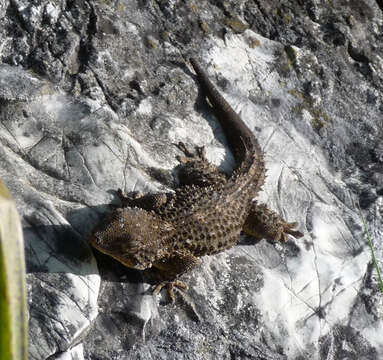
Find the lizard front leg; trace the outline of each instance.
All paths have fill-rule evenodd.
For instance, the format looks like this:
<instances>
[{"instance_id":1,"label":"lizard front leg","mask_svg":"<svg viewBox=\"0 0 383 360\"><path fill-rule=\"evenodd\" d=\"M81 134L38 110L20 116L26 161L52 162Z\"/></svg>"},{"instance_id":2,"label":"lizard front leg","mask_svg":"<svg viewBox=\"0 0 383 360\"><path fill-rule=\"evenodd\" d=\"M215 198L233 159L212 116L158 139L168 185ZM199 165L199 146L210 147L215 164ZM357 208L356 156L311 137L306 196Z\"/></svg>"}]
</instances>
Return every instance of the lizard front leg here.
<instances>
[{"instance_id":1,"label":"lizard front leg","mask_svg":"<svg viewBox=\"0 0 383 360\"><path fill-rule=\"evenodd\" d=\"M158 283L153 292L156 296L166 286L167 293L172 303L175 301L175 297L173 289L176 287L182 290L187 289L187 285L178 279L181 275L191 270L198 262L197 258L189 252L185 251L175 251L170 257L166 257L155 262L152 268L144 271L150 274Z\"/></svg>"},{"instance_id":2,"label":"lizard front leg","mask_svg":"<svg viewBox=\"0 0 383 360\"><path fill-rule=\"evenodd\" d=\"M264 238L269 241L279 241L286 242L289 234L296 238L304 237L300 231L294 230L298 223L288 223L275 212L270 210L263 204L257 204L255 201L252 205L242 230L247 234L256 237L260 239Z\"/></svg>"}]
</instances>

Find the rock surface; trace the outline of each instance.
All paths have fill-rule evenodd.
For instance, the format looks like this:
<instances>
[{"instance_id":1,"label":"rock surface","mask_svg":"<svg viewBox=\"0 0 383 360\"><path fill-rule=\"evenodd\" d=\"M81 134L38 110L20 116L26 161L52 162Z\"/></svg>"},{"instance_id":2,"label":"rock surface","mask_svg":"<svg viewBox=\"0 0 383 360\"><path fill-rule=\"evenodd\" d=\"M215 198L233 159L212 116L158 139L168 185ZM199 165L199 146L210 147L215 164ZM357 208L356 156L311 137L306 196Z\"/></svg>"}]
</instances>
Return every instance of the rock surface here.
<instances>
[{"instance_id":1,"label":"rock surface","mask_svg":"<svg viewBox=\"0 0 383 360\"><path fill-rule=\"evenodd\" d=\"M96 1L0 0L1 63L0 68L0 176L13 195L23 220L26 249L30 326L29 359L382 359L383 304L369 246L363 229L359 204L373 240L378 263L382 261L383 207L383 2L370 0L327 2L317 0L301 1L239 0L215 1ZM178 149L172 144L181 140L190 145L206 145L208 158L227 172L233 168L233 159L216 120L200 95L193 73L184 61L190 54L200 59L223 94L258 137L266 155L268 177L260 198L290 221L297 221L305 238L275 245L247 238L227 252L201 259L201 265L184 277L190 287L187 293L178 293L175 305L164 305L164 299L153 297L141 274L91 250L87 241L91 230L117 200L114 189L145 192L168 190L175 185Z\"/></svg>"}]
</instances>

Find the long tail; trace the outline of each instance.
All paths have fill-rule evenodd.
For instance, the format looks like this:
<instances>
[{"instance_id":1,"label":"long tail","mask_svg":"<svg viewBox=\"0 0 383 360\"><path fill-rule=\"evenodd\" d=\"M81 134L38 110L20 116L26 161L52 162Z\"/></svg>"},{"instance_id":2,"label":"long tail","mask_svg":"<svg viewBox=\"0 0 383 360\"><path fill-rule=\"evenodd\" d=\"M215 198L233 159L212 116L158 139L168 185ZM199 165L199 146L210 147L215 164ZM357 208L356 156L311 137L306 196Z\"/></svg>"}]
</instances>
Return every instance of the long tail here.
<instances>
[{"instance_id":1,"label":"long tail","mask_svg":"<svg viewBox=\"0 0 383 360\"><path fill-rule=\"evenodd\" d=\"M264 167L263 158L263 153L254 135L236 112L232 108L219 92L209 79L206 72L194 58L190 58L189 60L206 95L209 100L222 127L233 151L238 165L237 173L247 173L252 170L250 169L258 166L258 170Z\"/></svg>"}]
</instances>

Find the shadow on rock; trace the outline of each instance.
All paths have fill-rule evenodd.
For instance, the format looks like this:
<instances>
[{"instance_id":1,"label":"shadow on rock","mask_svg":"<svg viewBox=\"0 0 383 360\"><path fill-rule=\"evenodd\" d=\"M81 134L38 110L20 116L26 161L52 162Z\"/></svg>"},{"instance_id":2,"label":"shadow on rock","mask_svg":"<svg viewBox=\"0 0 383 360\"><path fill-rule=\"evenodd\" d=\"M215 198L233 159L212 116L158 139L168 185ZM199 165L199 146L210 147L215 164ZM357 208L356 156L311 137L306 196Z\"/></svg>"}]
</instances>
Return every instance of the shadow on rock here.
<instances>
[{"instance_id":1,"label":"shadow on rock","mask_svg":"<svg viewBox=\"0 0 383 360\"><path fill-rule=\"evenodd\" d=\"M112 211L112 207L108 205L101 205L99 206L72 211L66 218L71 225L34 225L24 228L25 253L27 273L71 273L77 275L86 275L99 273L102 279L113 282L143 282L140 271L128 268L112 258L99 252L91 247L89 243L89 236L92 230L96 225L105 215ZM33 220L28 222L33 224Z\"/></svg>"}]
</instances>

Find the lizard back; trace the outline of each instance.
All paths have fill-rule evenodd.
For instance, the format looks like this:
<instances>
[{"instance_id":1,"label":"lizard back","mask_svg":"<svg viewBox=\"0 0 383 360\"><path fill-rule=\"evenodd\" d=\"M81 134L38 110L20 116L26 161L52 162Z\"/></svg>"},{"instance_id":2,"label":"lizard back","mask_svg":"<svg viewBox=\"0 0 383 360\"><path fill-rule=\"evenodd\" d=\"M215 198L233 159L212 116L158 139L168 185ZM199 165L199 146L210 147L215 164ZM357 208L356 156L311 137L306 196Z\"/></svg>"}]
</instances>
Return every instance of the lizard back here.
<instances>
[{"instance_id":1,"label":"lizard back","mask_svg":"<svg viewBox=\"0 0 383 360\"><path fill-rule=\"evenodd\" d=\"M169 202L164 206L162 215L174 225L177 230L169 241L173 250L186 250L191 252L196 256L210 255L231 247L237 243L253 199L260 189L264 182L265 169L262 151L255 136L240 117L220 94L216 88L210 81L207 74L193 57L190 61L197 75L198 80L205 94L210 102L234 153L237 165L232 174L225 183L213 183L208 186L188 185L177 188L174 203Z\"/></svg>"}]
</instances>

